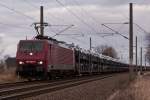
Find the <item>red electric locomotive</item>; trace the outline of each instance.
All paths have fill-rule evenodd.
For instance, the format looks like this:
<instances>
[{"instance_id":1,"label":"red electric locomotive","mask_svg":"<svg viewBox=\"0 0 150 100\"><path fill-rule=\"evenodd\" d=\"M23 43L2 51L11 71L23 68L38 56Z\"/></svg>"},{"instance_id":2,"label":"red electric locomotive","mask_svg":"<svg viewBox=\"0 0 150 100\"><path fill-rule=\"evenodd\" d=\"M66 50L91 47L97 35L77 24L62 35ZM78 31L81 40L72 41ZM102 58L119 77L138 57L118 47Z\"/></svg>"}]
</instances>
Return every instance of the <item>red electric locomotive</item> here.
<instances>
[{"instance_id":1,"label":"red electric locomotive","mask_svg":"<svg viewBox=\"0 0 150 100\"><path fill-rule=\"evenodd\" d=\"M49 25L48 24L44 22L43 13L43 6L41 6L40 23L34 23L35 27L34 27L38 35L32 40L20 40L17 51L16 57L18 68L17 66L17 71L16 71L19 76L27 78L46 78L58 75L63 75L67 73L68 75L68 71L70 72L74 72L74 51L70 48L64 45L58 41L54 39L44 36L44 27Z\"/></svg>"},{"instance_id":2,"label":"red electric locomotive","mask_svg":"<svg viewBox=\"0 0 150 100\"><path fill-rule=\"evenodd\" d=\"M63 75L67 73L68 71L70 72L74 72L74 53L72 49L66 46L61 43L51 40L46 40L42 39L44 40L20 40L19 45L18 43L18 48L16 57L18 66L17 68L17 72L21 77L30 78L30 77L35 78L45 78L50 77L54 75ZM57 74L58 73L60 74Z\"/></svg>"}]
</instances>

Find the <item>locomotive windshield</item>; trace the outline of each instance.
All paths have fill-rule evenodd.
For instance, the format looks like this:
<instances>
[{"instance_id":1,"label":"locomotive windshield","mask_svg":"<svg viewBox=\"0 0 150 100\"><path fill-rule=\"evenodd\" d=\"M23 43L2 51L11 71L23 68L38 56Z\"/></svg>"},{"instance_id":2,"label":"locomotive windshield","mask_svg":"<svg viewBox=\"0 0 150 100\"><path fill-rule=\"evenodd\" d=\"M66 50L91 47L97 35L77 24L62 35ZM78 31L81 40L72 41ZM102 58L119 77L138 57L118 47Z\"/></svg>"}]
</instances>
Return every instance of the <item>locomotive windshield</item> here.
<instances>
[{"instance_id":1,"label":"locomotive windshield","mask_svg":"<svg viewBox=\"0 0 150 100\"><path fill-rule=\"evenodd\" d=\"M19 47L20 51L42 51L43 46L43 42L39 41L27 41L29 42L26 41L24 42L20 42Z\"/></svg>"}]
</instances>

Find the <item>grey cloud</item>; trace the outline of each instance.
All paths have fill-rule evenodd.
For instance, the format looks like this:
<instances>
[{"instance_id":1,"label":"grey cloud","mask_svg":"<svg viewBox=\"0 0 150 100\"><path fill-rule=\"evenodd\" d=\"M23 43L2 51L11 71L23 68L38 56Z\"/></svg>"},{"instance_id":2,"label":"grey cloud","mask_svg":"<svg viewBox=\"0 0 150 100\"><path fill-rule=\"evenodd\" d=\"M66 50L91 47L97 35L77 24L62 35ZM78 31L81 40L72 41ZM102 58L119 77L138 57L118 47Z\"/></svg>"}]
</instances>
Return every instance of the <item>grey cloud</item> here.
<instances>
[{"instance_id":1,"label":"grey cloud","mask_svg":"<svg viewBox=\"0 0 150 100\"><path fill-rule=\"evenodd\" d=\"M39 7L42 3L42 1L44 1L45 17L45 21L50 22L48 23L57 25L62 24L68 24L68 25L72 24L76 25L74 27L64 32L66 34L82 33L85 34L85 37L77 37L73 36L78 39L75 39L71 37L63 36L59 36L55 37L56 39L64 41L69 42L69 43L74 42L84 48L89 48L89 37L91 36L93 40L93 46L104 44L108 44L112 45L116 47L118 51L122 49L121 44L127 44L128 42L121 37L116 35L112 37L107 37L103 38L98 35L92 30L72 15L65 9L58 4L55 0L1 0L0 3L2 2L11 8L18 10L29 16L39 19ZM149 5L150 1L146 0L144 2L141 0L76 0L81 4L75 6L73 0L59 0L63 3L74 13L97 31L95 32L112 32L101 26L101 23L110 22L120 22L129 21L127 20L129 19L124 17L128 17L128 4L129 2L133 2L137 3L139 8L136 11L134 17L134 21L136 22L146 29L149 29L149 22L147 21L149 17L148 10L150 9L140 10L144 8L139 4L145 5ZM5 41L9 48L6 48L6 52L4 52L12 55L15 56L16 50L16 46L19 40L23 39L27 36L31 39L35 34L34 28L30 27L30 25L34 22L36 22L34 20L30 20L24 16L15 13L10 11L7 9L0 6L0 11L1 15L0 18L0 22L1 22L12 25L22 25L25 27L29 27L29 29L11 27L11 26L4 25L0 25L0 33L4 34L8 37ZM124 27L121 28L123 29L119 30L119 31L127 36L128 36L128 26ZM44 33L50 36L52 36L56 33L52 33L49 27L47 27ZM113 25L109 26L117 30L119 26L113 27L116 25ZM81 8L85 8L88 13L88 14L81 10ZM93 21L89 15L93 16L96 21L97 22ZM56 29L59 27L54 27L57 32L63 28ZM136 28L135 31L135 35L137 31L137 29ZM24 2L29 2L29 5L28 3ZM10 50L14 49L14 51ZM127 52L129 51L124 51Z\"/></svg>"},{"instance_id":2,"label":"grey cloud","mask_svg":"<svg viewBox=\"0 0 150 100\"><path fill-rule=\"evenodd\" d=\"M150 1L146 0L148 1L145 0L75 0L75 1L73 0L59 0L62 2L69 5L70 4L74 5L75 4L76 4L76 1L77 1L78 4L81 5L92 5L107 6L107 7L110 6L115 6L128 5L130 3L141 4L145 5L149 5L150 3Z\"/></svg>"}]
</instances>

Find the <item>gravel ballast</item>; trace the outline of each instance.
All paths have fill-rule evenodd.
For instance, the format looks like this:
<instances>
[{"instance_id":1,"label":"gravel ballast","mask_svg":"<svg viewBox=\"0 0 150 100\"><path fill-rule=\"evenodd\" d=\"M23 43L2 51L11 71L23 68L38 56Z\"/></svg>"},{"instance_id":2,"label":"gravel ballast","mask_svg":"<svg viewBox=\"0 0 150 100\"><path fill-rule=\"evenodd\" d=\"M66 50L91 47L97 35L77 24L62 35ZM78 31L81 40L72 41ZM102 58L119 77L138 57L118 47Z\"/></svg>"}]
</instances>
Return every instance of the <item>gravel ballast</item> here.
<instances>
[{"instance_id":1,"label":"gravel ballast","mask_svg":"<svg viewBox=\"0 0 150 100\"><path fill-rule=\"evenodd\" d=\"M38 96L34 97L32 97L24 99L25 100L107 100L112 99L111 96L114 93L120 89L127 87L128 83L129 83L128 78L129 80L128 74L122 73L124 74L119 74L115 75L112 77L111 77L101 80L91 82L77 86L72 87L57 91L50 93L42 94Z\"/></svg>"}]
</instances>

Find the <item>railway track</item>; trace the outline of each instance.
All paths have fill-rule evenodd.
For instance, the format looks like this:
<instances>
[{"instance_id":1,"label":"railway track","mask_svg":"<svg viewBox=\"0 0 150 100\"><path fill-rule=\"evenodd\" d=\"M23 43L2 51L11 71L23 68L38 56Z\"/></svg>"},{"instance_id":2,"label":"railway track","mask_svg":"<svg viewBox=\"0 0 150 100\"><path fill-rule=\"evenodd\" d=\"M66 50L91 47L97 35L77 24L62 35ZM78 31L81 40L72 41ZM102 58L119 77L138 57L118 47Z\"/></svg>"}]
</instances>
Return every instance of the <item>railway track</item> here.
<instances>
[{"instance_id":1,"label":"railway track","mask_svg":"<svg viewBox=\"0 0 150 100\"><path fill-rule=\"evenodd\" d=\"M104 76L96 75L98 76L89 76L78 78L62 80L52 81L47 81L47 82L45 81L41 82L37 81L33 82L26 82L29 84L23 83L25 82L16 83L16 86L14 82L14 84L6 84L6 86L2 88L0 88L0 100L16 100L29 97L35 96L37 95L46 93L55 91L70 87L76 86L82 84L98 80L100 80L110 77L112 77L112 75L108 75ZM1 84L0 87L2 86Z\"/></svg>"},{"instance_id":2,"label":"railway track","mask_svg":"<svg viewBox=\"0 0 150 100\"><path fill-rule=\"evenodd\" d=\"M31 84L35 84L35 83L43 83L48 81L22 81L22 82L14 82L14 83L4 83L4 84L0 84L0 90L4 88L15 87L15 86L23 86L23 85L28 85L28 84L31 85ZM49 82L49 81L48 82Z\"/></svg>"}]
</instances>

